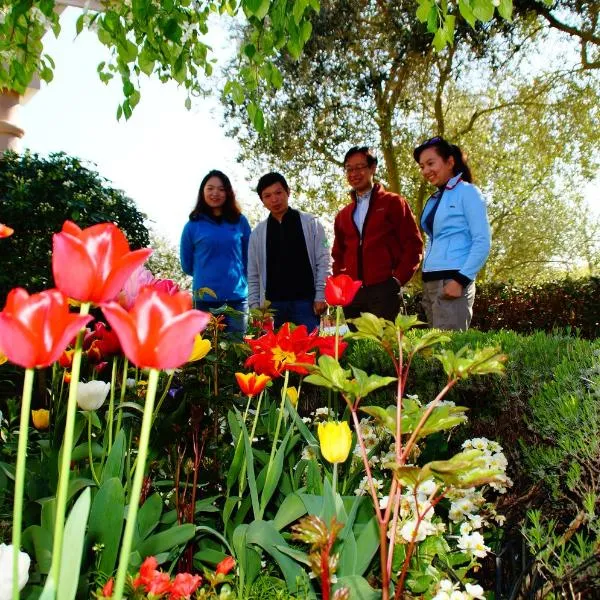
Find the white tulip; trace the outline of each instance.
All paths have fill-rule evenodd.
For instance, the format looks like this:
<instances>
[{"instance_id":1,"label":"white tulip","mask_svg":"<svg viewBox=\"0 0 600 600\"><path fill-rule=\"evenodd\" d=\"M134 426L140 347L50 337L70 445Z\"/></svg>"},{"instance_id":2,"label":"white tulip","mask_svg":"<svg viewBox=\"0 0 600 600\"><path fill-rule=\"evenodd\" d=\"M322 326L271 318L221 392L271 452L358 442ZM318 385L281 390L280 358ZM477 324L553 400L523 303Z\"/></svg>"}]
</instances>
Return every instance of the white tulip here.
<instances>
[{"instance_id":1,"label":"white tulip","mask_svg":"<svg viewBox=\"0 0 600 600\"><path fill-rule=\"evenodd\" d=\"M110 383L106 383L102 381L95 380L86 383L80 382L78 383L77 392L77 402L79 407L85 411L94 411L101 407L104 403L110 389Z\"/></svg>"},{"instance_id":2,"label":"white tulip","mask_svg":"<svg viewBox=\"0 0 600 600\"><path fill-rule=\"evenodd\" d=\"M13 576L13 546L2 543L0 547L0 600L12 600ZM19 552L18 565L19 571L18 584L19 590L22 590L27 582L29 577L30 558L25 552Z\"/></svg>"}]
</instances>

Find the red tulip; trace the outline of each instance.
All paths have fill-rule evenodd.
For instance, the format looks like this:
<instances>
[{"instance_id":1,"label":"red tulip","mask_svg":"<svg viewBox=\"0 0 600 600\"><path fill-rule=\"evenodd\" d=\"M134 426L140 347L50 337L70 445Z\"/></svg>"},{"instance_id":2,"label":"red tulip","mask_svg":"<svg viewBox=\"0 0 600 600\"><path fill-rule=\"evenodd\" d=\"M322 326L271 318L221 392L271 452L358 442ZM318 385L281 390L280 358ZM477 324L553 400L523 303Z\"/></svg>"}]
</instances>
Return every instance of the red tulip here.
<instances>
[{"instance_id":1,"label":"red tulip","mask_svg":"<svg viewBox=\"0 0 600 600\"><path fill-rule=\"evenodd\" d=\"M9 293L5 308L0 314L0 345L6 355L12 362L25 368L46 367L58 360L63 352L79 331L93 318L89 315L83 316L69 312L68 299L58 290L48 290L30 296L24 289L16 288Z\"/></svg>"},{"instance_id":2,"label":"red tulip","mask_svg":"<svg viewBox=\"0 0 600 600\"><path fill-rule=\"evenodd\" d=\"M151 556L145 559L139 569L138 576L134 580L132 585L136 588L140 586L149 584L152 580L156 571L157 571L158 563L155 557Z\"/></svg>"},{"instance_id":3,"label":"red tulip","mask_svg":"<svg viewBox=\"0 0 600 600\"><path fill-rule=\"evenodd\" d=\"M272 330L256 340L246 339L247 343L251 346L253 353L245 362L245 367L252 367L256 373L277 377L287 370L305 374L309 371L302 364L315 364L315 355L308 352L318 344L315 340L317 336L316 331L308 335L306 326L302 325L290 332L290 323L285 323L276 334Z\"/></svg>"},{"instance_id":4,"label":"red tulip","mask_svg":"<svg viewBox=\"0 0 600 600\"><path fill-rule=\"evenodd\" d=\"M115 300L130 275L153 253L151 249L130 250L126 237L116 225L109 223L95 225L82 230L74 222L66 221L61 232L54 235L52 263L54 277L57 288L71 298L84 302L101 303Z\"/></svg>"},{"instance_id":5,"label":"red tulip","mask_svg":"<svg viewBox=\"0 0 600 600\"><path fill-rule=\"evenodd\" d=\"M189 573L180 573L175 576L171 586L169 600L181 600L185 598L190 598L191 594L202 584L202 578L198 575L192 575Z\"/></svg>"},{"instance_id":6,"label":"red tulip","mask_svg":"<svg viewBox=\"0 0 600 600\"><path fill-rule=\"evenodd\" d=\"M14 233L14 229L11 228L6 225L0 223L0 238L5 238L10 236Z\"/></svg>"},{"instance_id":7,"label":"red tulip","mask_svg":"<svg viewBox=\"0 0 600 600\"><path fill-rule=\"evenodd\" d=\"M235 560L232 556L228 556L220 562L217 566L215 572L217 574L222 574L227 575L235 566Z\"/></svg>"},{"instance_id":8,"label":"red tulip","mask_svg":"<svg viewBox=\"0 0 600 600\"><path fill-rule=\"evenodd\" d=\"M121 348L118 337L114 331L108 329L105 324L101 322L97 322L93 331L87 337L89 345L88 352L88 359L95 363L121 352Z\"/></svg>"},{"instance_id":9,"label":"red tulip","mask_svg":"<svg viewBox=\"0 0 600 600\"><path fill-rule=\"evenodd\" d=\"M258 375L255 373L251 373L245 374L240 372L236 372L235 375L237 382L243 394L250 396L255 396L261 393L269 382L272 380L268 375Z\"/></svg>"},{"instance_id":10,"label":"red tulip","mask_svg":"<svg viewBox=\"0 0 600 600\"><path fill-rule=\"evenodd\" d=\"M171 369L176 368L187 362L192 352L195 336L205 328L210 319L210 314L191 309L191 296L185 292L179 292L173 295L147 287L140 292L131 311L127 312L116 301L102 306L106 318L119 339L124 353L131 362L139 367L159 369Z\"/></svg>"},{"instance_id":11,"label":"red tulip","mask_svg":"<svg viewBox=\"0 0 600 600\"><path fill-rule=\"evenodd\" d=\"M342 274L335 276L329 276L326 281L325 290L325 298L328 304L332 306L346 306L351 303L360 287L362 286L362 281L356 281L346 274Z\"/></svg>"}]
</instances>

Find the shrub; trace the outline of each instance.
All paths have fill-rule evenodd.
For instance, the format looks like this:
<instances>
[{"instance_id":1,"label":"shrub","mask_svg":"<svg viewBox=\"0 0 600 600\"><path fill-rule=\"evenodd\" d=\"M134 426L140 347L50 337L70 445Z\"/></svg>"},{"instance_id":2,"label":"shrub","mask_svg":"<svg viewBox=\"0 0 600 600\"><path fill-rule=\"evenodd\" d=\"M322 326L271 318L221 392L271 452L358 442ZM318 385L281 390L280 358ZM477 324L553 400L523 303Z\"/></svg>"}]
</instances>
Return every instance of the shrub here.
<instances>
[{"instance_id":1,"label":"shrub","mask_svg":"<svg viewBox=\"0 0 600 600\"><path fill-rule=\"evenodd\" d=\"M485 331L504 329L512 330L522 333L531 333L537 330L550 332L557 328L569 328L577 331L578 335L587 339L597 338L600 332L600 277L590 277L581 279L567 279L528 286L518 286L512 283L494 283L478 285L474 308L472 327ZM420 303L421 293L417 292L406 297L408 314L420 314L421 318L425 319Z\"/></svg>"},{"instance_id":2,"label":"shrub","mask_svg":"<svg viewBox=\"0 0 600 600\"><path fill-rule=\"evenodd\" d=\"M18 286L27 288L31 294L51 286L51 257L52 234L61 230L64 221L69 218L83 228L97 223L110 221L116 223L125 233L133 249L148 246L149 242L148 231L144 223L146 217L124 193L109 186L107 181L94 171L86 167L80 160L61 153L50 154L48 158L42 158L36 154L27 153L20 155L7 151L0 160L0 200L2 208L0 221L15 229L14 235L2 240L2 268L0 272L0 305L4 305L4 300L9 290Z\"/></svg>"}]
</instances>

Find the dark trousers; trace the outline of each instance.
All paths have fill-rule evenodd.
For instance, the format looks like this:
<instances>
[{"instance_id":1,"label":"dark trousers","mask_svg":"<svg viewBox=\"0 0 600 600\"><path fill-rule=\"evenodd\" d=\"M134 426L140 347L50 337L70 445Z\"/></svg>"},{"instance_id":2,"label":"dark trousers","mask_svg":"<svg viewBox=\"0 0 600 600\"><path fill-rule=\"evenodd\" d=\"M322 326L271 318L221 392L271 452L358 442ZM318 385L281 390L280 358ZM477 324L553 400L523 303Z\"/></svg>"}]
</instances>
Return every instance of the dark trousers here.
<instances>
[{"instance_id":1,"label":"dark trousers","mask_svg":"<svg viewBox=\"0 0 600 600\"><path fill-rule=\"evenodd\" d=\"M275 328L281 327L284 323L289 322L299 325L305 325L309 333L319 326L320 319L315 315L312 300L297 300L293 301L272 301L270 306L274 311L274 324Z\"/></svg>"},{"instance_id":2,"label":"dark trousers","mask_svg":"<svg viewBox=\"0 0 600 600\"><path fill-rule=\"evenodd\" d=\"M394 321L400 310L400 288L397 281L392 277L388 280L381 283L368 286L362 286L358 291L352 303L344 308L344 314L346 318L354 318L359 317L361 312L367 312L388 320Z\"/></svg>"}]
</instances>

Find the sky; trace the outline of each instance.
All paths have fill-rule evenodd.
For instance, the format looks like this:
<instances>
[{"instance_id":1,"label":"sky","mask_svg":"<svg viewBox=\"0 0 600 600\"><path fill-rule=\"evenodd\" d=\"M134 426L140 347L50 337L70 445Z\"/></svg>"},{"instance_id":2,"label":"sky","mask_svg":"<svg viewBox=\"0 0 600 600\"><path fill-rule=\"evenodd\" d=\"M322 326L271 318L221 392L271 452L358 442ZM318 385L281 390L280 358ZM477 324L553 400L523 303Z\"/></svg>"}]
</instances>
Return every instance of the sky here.
<instances>
[{"instance_id":1,"label":"sky","mask_svg":"<svg viewBox=\"0 0 600 600\"><path fill-rule=\"evenodd\" d=\"M267 215L252 187L261 173L252 174L236 162L237 147L235 140L226 137L221 127L222 119L218 98L196 99L190 112L185 109L186 91L173 83L164 84L155 79L144 79L141 91L141 100L129 121L116 121L116 108L122 99L121 84L116 79L107 86L100 81L96 72L97 65L108 57L108 50L99 43L94 33L85 31L75 38L75 22L81 10L68 7L61 16L62 32L57 40L51 32L44 39L45 51L56 61L55 79L48 85L42 83L42 88L20 109L19 124L26 131L21 147L45 155L56 150L89 161L92 167L135 201L140 210L148 215L150 227L178 246L181 231L195 202L200 181L210 169L220 169L229 176L244 211L253 223ZM211 42L221 63L231 54L232 47L225 32L218 26L211 29ZM588 185L585 194L589 205L600 215L600 178Z\"/></svg>"},{"instance_id":2,"label":"sky","mask_svg":"<svg viewBox=\"0 0 600 600\"><path fill-rule=\"evenodd\" d=\"M229 176L245 213L265 213L260 201L246 180L250 174L235 161L237 149L235 141L226 137L220 126L222 121L218 99L197 99L189 112L184 106L186 91L172 83L164 84L155 79L144 79L141 91L141 100L128 121L116 119L116 110L122 95L120 82L114 80L107 86L99 80L96 70L97 65L108 57L108 50L99 43L94 33L84 31L75 39L75 22L81 10L68 7L61 16L62 32L57 40L51 32L44 39L45 51L55 60L56 68L53 81L47 85L42 82L42 88L20 109L19 124L26 132L20 147L44 155L58 151L89 161L94 169L135 200L140 210L148 215L151 227L177 245L184 225L195 203L200 182L209 169L220 169ZM218 32L213 47L225 47L226 42L224 32ZM226 55L228 50L221 50L221 56Z\"/></svg>"}]
</instances>

